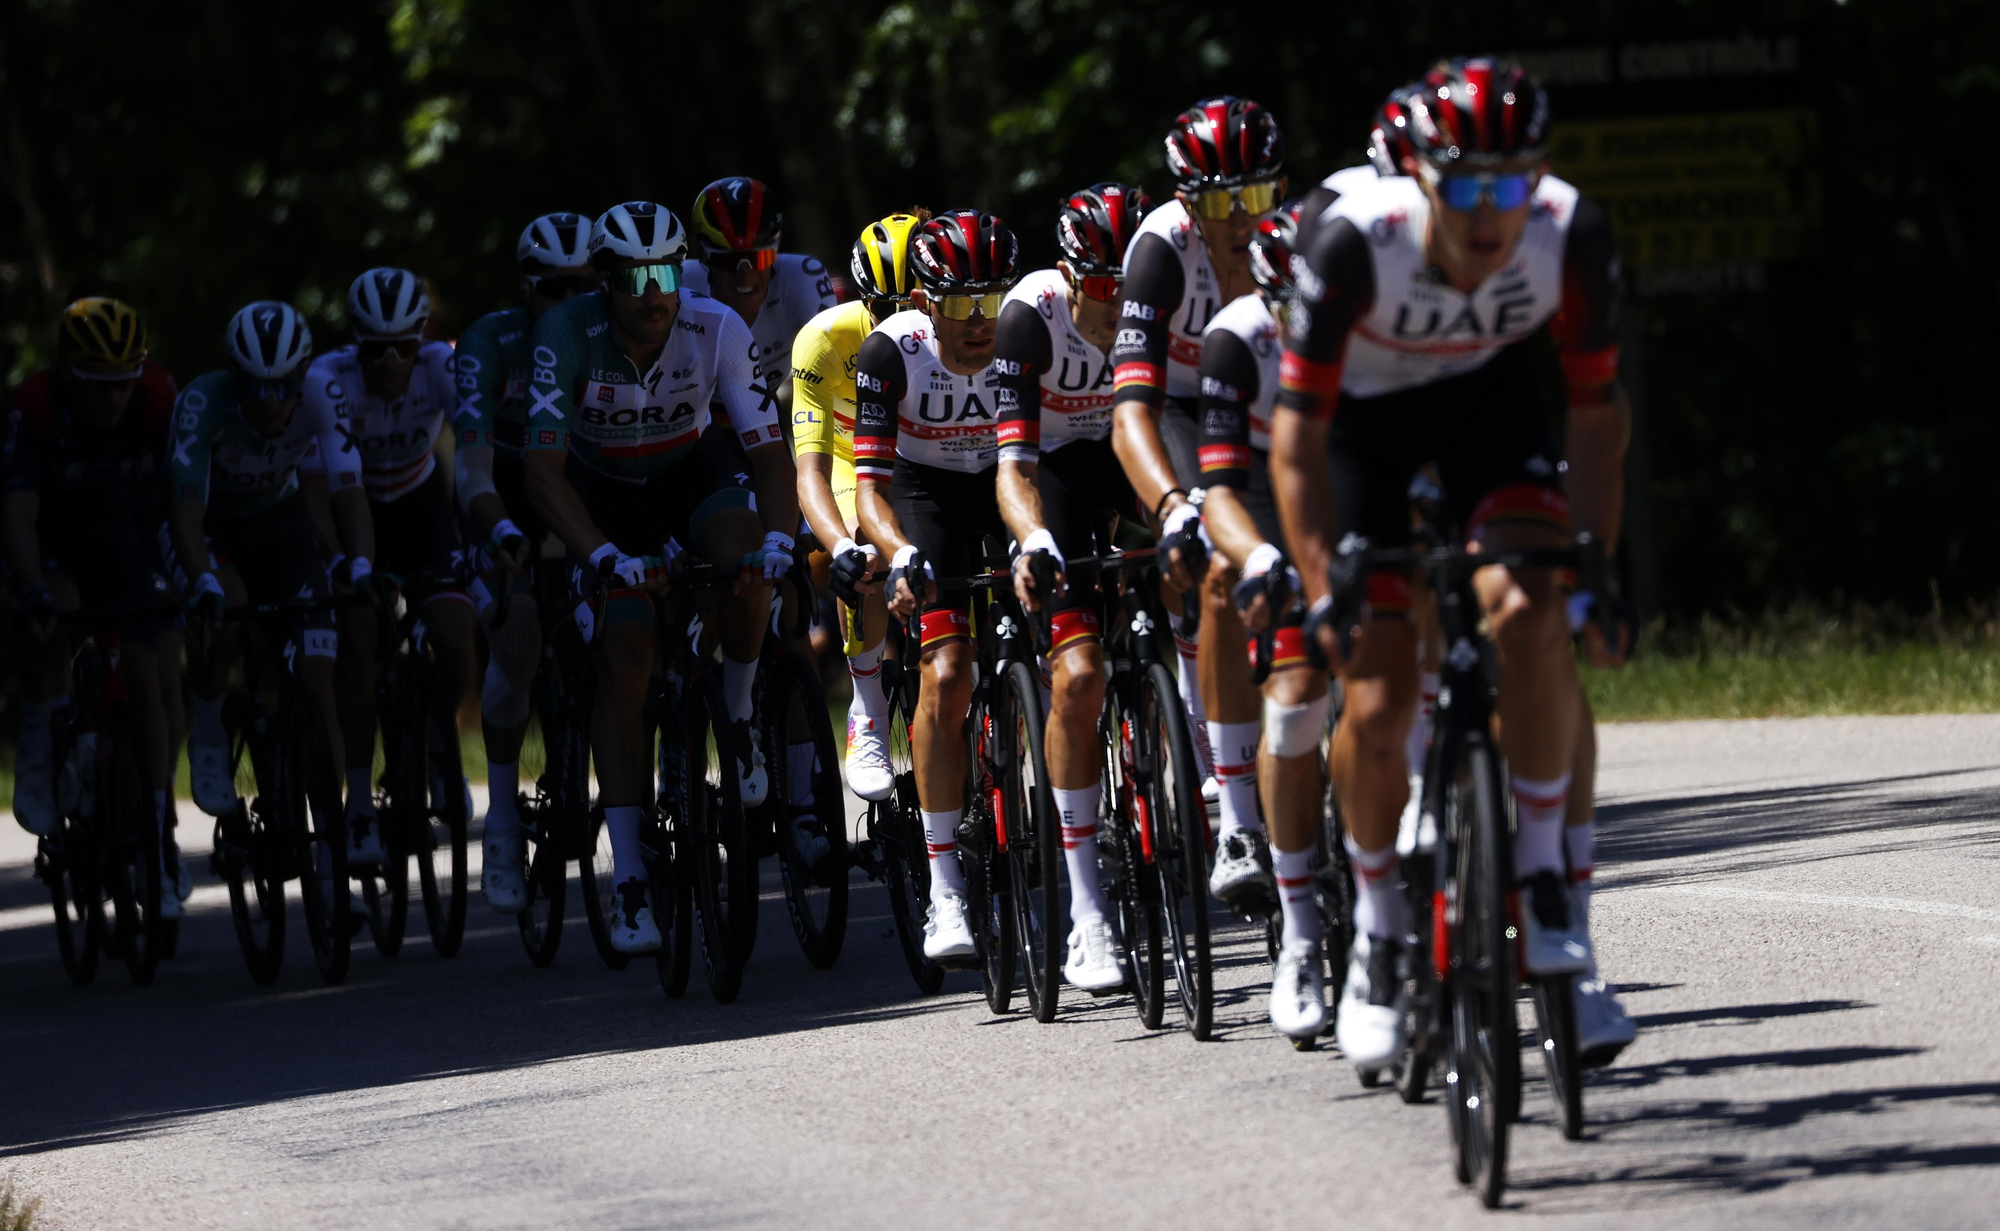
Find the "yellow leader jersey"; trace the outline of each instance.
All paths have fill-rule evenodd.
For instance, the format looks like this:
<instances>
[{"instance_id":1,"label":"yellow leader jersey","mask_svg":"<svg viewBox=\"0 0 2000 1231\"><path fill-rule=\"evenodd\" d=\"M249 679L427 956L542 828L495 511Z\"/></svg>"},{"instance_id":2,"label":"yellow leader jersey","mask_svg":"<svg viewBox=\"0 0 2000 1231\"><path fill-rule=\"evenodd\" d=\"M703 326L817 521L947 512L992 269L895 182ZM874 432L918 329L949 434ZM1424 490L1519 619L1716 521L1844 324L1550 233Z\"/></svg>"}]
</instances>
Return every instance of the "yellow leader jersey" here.
<instances>
[{"instance_id":1,"label":"yellow leader jersey","mask_svg":"<svg viewBox=\"0 0 2000 1231\"><path fill-rule=\"evenodd\" d=\"M856 519L853 443L856 359L861 344L875 326L865 302L856 301L825 309L808 321L795 335L792 351L792 437L795 454L823 453L832 455L832 488L843 517L851 523Z\"/></svg>"}]
</instances>

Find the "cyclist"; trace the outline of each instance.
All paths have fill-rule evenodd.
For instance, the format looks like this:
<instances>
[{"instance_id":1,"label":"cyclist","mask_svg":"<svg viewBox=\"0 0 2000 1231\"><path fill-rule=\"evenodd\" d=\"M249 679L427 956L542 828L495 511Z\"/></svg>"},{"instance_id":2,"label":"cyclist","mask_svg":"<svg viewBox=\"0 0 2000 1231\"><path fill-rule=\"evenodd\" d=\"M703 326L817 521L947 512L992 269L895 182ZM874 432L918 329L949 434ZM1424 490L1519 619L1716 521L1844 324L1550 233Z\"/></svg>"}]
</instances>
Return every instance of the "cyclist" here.
<instances>
[{"instance_id":1,"label":"cyclist","mask_svg":"<svg viewBox=\"0 0 2000 1231\"><path fill-rule=\"evenodd\" d=\"M71 302L59 317L54 365L30 375L15 392L0 469L0 490L4 491L5 555L21 614L35 640L33 665L23 680L24 701L15 772L14 816L31 834L50 835L58 824L51 716L69 708L70 636L55 616L84 607L130 607L135 614L120 622L121 661L162 834L163 870L174 891L161 896L162 918L176 918L192 884L173 844L172 775L180 733L179 632L165 619L138 614L137 608L170 602L157 548L165 507L165 448L177 387L165 367L147 358L147 332L137 312L116 299L93 297Z\"/></svg>"},{"instance_id":2,"label":"cyclist","mask_svg":"<svg viewBox=\"0 0 2000 1231\"><path fill-rule=\"evenodd\" d=\"M861 526L872 544L892 557L887 586L889 612L902 621L920 609L922 683L911 739L931 874L931 900L925 927L925 954L934 961L962 963L976 952L967 916L964 875L955 857L968 767L962 727L970 703L973 665L966 596L941 596L934 585L938 573L964 575L978 566L981 539L1007 534L996 504L997 420L1003 390L995 353L995 328L1005 294L1015 281L1016 238L999 219L972 209L955 209L924 222L911 239L911 258L918 276L910 310L889 317L863 342L857 361L854 449Z\"/></svg>"},{"instance_id":3,"label":"cyclist","mask_svg":"<svg viewBox=\"0 0 2000 1231\"><path fill-rule=\"evenodd\" d=\"M887 748L888 702L880 681L888 615L881 592L882 556L871 546L854 538L862 533L857 509L853 447L855 392L854 373L860 346L874 326L908 306L913 279L909 258L909 236L928 216L927 211L893 214L870 224L855 242L849 268L861 298L820 312L800 330L792 345L792 441L797 456L799 505L818 540L830 546L829 580L838 597L860 616L859 650L846 658L854 690L848 715L845 772L848 786L864 800L885 800L894 786ZM810 770L811 757L796 758L803 769Z\"/></svg>"},{"instance_id":4,"label":"cyclist","mask_svg":"<svg viewBox=\"0 0 2000 1231\"><path fill-rule=\"evenodd\" d=\"M1284 556L1282 529L1271 491L1269 464L1270 413L1279 389L1280 346L1278 316L1292 295L1291 258L1304 202L1293 199L1259 223L1251 241L1250 266L1259 292L1237 298L1214 315L1202 337L1199 459L1206 492L1201 521L1216 550L1208 568L1230 586L1237 618L1259 634L1268 634L1269 670L1263 686L1263 742L1259 751L1259 775L1283 932L1273 972L1269 1014L1275 1028L1292 1038L1315 1038L1326 1024L1322 968L1317 956L1323 928L1313 889L1315 857L1321 842L1323 786L1319 757L1328 715L1326 675L1311 668L1303 640L1296 578Z\"/></svg>"},{"instance_id":5,"label":"cyclist","mask_svg":"<svg viewBox=\"0 0 2000 1231\"><path fill-rule=\"evenodd\" d=\"M1196 422L1202 332L1220 308L1255 289L1247 257L1251 233L1284 195L1283 141L1272 113L1253 101L1226 96L1201 101L1180 116L1165 140L1167 164L1177 183L1176 199L1151 212L1126 254L1119 331L1114 342L1114 448L1139 497L1161 531L1160 547L1171 588L1183 593L1201 587L1201 617L1172 617L1180 662L1179 682L1194 743L1220 794L1220 822L1210 888L1217 898L1240 910L1268 910L1274 893L1256 800L1257 696L1242 667L1245 639L1220 574L1207 578L1200 561L1198 506L1190 496L1201 484Z\"/></svg>"},{"instance_id":6,"label":"cyclist","mask_svg":"<svg viewBox=\"0 0 2000 1231\"><path fill-rule=\"evenodd\" d=\"M535 324L524 469L531 503L571 554L579 597L596 603L578 608L586 633L603 621L593 742L618 895L610 939L620 953L656 951L661 937L646 900L649 879L639 842L652 762L642 738L646 687L654 666L654 613L647 557L677 539L711 562L740 565L742 576L717 595L723 684L741 758L737 771L745 805L761 803L768 789L762 754L750 726L757 659L769 619L772 584L791 569L797 510L795 474L770 394L757 392L750 333L740 317L707 297L679 293L688 240L679 218L652 202L628 202L611 208L593 224L588 250L606 288L553 306ZM711 427L708 407L718 399L728 408L730 425Z\"/></svg>"},{"instance_id":7,"label":"cyclist","mask_svg":"<svg viewBox=\"0 0 2000 1231\"><path fill-rule=\"evenodd\" d=\"M1417 702L1417 662L1404 575L1380 570L1365 580L1369 604L1349 659L1329 618L1337 537L1350 534L1378 547L1408 542L1407 483L1419 464L1435 460L1450 510L1475 549L1567 545L1572 525L1605 531L1616 481L1602 454L1574 456L1567 477L1531 352L1521 343L1559 311L1572 424L1622 422L1613 316L1616 269L1605 215L1545 170L1548 98L1535 81L1513 63L1480 57L1439 63L1410 101L1414 156L1404 157L1404 174L1344 193L1312 230L1295 265L1300 310L1289 316L1270 468L1280 511L1312 605L1306 628L1345 683L1345 707L1329 756L1357 871L1356 936L1335 1026L1340 1047L1358 1067L1381 1067L1401 1047L1402 1019L1394 1002L1408 913L1397 885L1396 821L1406 799L1404 739ZM1565 881L1565 819L1579 736L1578 687L1554 571L1491 569L1474 578L1499 663L1498 739L1512 771L1522 963L1531 974L1587 973L1593 965L1585 912ZM1578 1008L1607 1016L1613 1007L1602 988Z\"/></svg>"},{"instance_id":8,"label":"cyclist","mask_svg":"<svg viewBox=\"0 0 2000 1231\"><path fill-rule=\"evenodd\" d=\"M484 823L483 887L489 906L503 914L526 909L524 850L518 805L519 755L528 724L531 685L542 647L540 615L527 569L546 536L546 528L527 497L522 464L533 325L546 310L574 296L597 289L600 280L586 253L591 221L574 213L551 213L535 219L521 233L515 250L526 303L482 316L460 335L452 357L458 391L455 416L457 498L479 549L480 576L473 586L475 605L486 632L490 655L480 694L490 800ZM498 597L505 588L505 619Z\"/></svg>"},{"instance_id":9,"label":"cyclist","mask_svg":"<svg viewBox=\"0 0 2000 1231\"><path fill-rule=\"evenodd\" d=\"M365 570L370 524L359 455L352 447L343 402L309 404L305 396L312 337L303 317L282 301L258 301L238 311L228 325L225 368L198 377L178 395L171 440L172 497L169 527L175 572L186 610L210 626L224 606L252 601L325 603L331 595L324 554L341 551ZM222 695L233 665L237 627L226 620L214 628L205 672L191 672L194 716L188 743L192 793L198 807L219 816L236 805L228 732L222 718ZM331 609L301 611L294 628L299 677L322 711L332 755L341 764L342 739L335 708L333 675L339 639ZM314 528L325 517L309 509L309 501L331 510L335 542L326 542Z\"/></svg>"},{"instance_id":10,"label":"cyclist","mask_svg":"<svg viewBox=\"0 0 2000 1231\"><path fill-rule=\"evenodd\" d=\"M1107 352L1115 334L1124 256L1151 205L1142 190L1106 181L1072 194L1057 218L1057 240L1063 256L1054 268L1026 275L1007 295L998 324L995 361L1004 394L997 429L1001 452L995 489L1002 516L1020 545L1014 589L1026 609L1051 611L1050 665L1044 666L1052 696L1044 751L1070 877L1072 926L1064 972L1066 981L1091 992L1118 987L1125 981L1098 872L1097 834L1103 765L1099 723L1107 683L1098 616L1088 589L1067 584L1067 560L1091 553L1095 531L1111 512L1131 521L1144 516L1110 446L1113 375ZM1056 593L1038 593L1030 564L1036 553L1045 553L1056 572Z\"/></svg>"},{"instance_id":11,"label":"cyclist","mask_svg":"<svg viewBox=\"0 0 2000 1231\"><path fill-rule=\"evenodd\" d=\"M788 374L795 336L817 314L837 305L830 272L818 258L798 253L779 253L783 217L775 195L765 184L747 177L733 176L710 183L697 196L690 219L702 257L686 266L686 290L711 296L735 311L749 327L756 346L756 394L776 398L781 416L788 416L792 394Z\"/></svg>"},{"instance_id":12,"label":"cyclist","mask_svg":"<svg viewBox=\"0 0 2000 1231\"><path fill-rule=\"evenodd\" d=\"M312 360L304 393L309 410L347 424L348 446L358 455L371 515L371 527L354 558L336 559L329 565L337 584L357 587L378 584L372 573L378 566L385 579L420 573L424 578L423 618L447 699L455 705L471 684L475 650L471 599L456 578L461 556L446 467L439 465L437 452L449 448L444 419L457 403L450 345L422 340L431 305L422 280L406 269L378 268L364 272L350 285L345 306L355 341ZM355 607L342 614L342 642L346 660L339 675L347 765L347 822L350 859L361 865L388 859L371 797L376 726L378 614L370 607ZM308 459L302 466L309 474L319 463Z\"/></svg>"}]
</instances>

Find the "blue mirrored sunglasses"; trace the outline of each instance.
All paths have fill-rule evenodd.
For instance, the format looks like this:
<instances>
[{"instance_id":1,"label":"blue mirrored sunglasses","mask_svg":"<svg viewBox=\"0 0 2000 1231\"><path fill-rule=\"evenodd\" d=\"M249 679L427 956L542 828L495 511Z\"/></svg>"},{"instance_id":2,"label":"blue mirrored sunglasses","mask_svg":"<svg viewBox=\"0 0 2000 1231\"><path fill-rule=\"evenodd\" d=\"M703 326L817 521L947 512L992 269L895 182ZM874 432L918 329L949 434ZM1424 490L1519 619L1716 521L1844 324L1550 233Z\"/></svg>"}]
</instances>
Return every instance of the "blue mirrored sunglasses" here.
<instances>
[{"instance_id":1,"label":"blue mirrored sunglasses","mask_svg":"<svg viewBox=\"0 0 2000 1231\"><path fill-rule=\"evenodd\" d=\"M649 282L656 285L662 294L676 292L682 286L682 266L678 263L658 263L611 270L606 277L612 288L628 295L644 295Z\"/></svg>"},{"instance_id":2,"label":"blue mirrored sunglasses","mask_svg":"<svg viewBox=\"0 0 2000 1231\"><path fill-rule=\"evenodd\" d=\"M1477 208L1482 200L1490 201L1494 208L1503 212L1517 209L1526 203L1533 191L1534 178L1530 173L1497 174L1449 173L1442 175L1435 181L1439 197L1446 206L1454 211L1469 212Z\"/></svg>"}]
</instances>

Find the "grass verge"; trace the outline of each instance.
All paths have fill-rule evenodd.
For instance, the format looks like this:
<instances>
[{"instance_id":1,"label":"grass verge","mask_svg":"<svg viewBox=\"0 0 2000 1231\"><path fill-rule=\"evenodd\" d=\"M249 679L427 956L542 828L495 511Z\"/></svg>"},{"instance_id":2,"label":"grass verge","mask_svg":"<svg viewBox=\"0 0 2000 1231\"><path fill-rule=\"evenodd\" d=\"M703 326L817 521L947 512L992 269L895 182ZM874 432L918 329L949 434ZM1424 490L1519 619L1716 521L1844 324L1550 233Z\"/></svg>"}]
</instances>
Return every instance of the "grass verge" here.
<instances>
[{"instance_id":1,"label":"grass verge","mask_svg":"<svg viewBox=\"0 0 2000 1231\"><path fill-rule=\"evenodd\" d=\"M14 1180L10 1177L0 1181L0 1231L34 1231L46 1225L37 1217L40 1206L39 1199L24 1198L19 1193Z\"/></svg>"}]
</instances>

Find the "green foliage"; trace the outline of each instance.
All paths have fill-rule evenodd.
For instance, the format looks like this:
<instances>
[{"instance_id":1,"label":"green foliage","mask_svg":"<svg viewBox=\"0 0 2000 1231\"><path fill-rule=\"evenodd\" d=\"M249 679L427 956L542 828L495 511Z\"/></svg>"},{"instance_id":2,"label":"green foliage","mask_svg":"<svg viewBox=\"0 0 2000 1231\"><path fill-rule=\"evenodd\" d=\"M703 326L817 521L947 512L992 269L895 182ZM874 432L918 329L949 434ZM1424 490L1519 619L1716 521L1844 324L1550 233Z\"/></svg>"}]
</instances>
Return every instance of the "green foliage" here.
<instances>
[{"instance_id":1,"label":"green foliage","mask_svg":"<svg viewBox=\"0 0 2000 1231\"><path fill-rule=\"evenodd\" d=\"M14 1179L0 1180L0 1231L34 1231L44 1224L36 1217L41 1205L39 1199L24 1198L18 1193Z\"/></svg>"}]
</instances>

